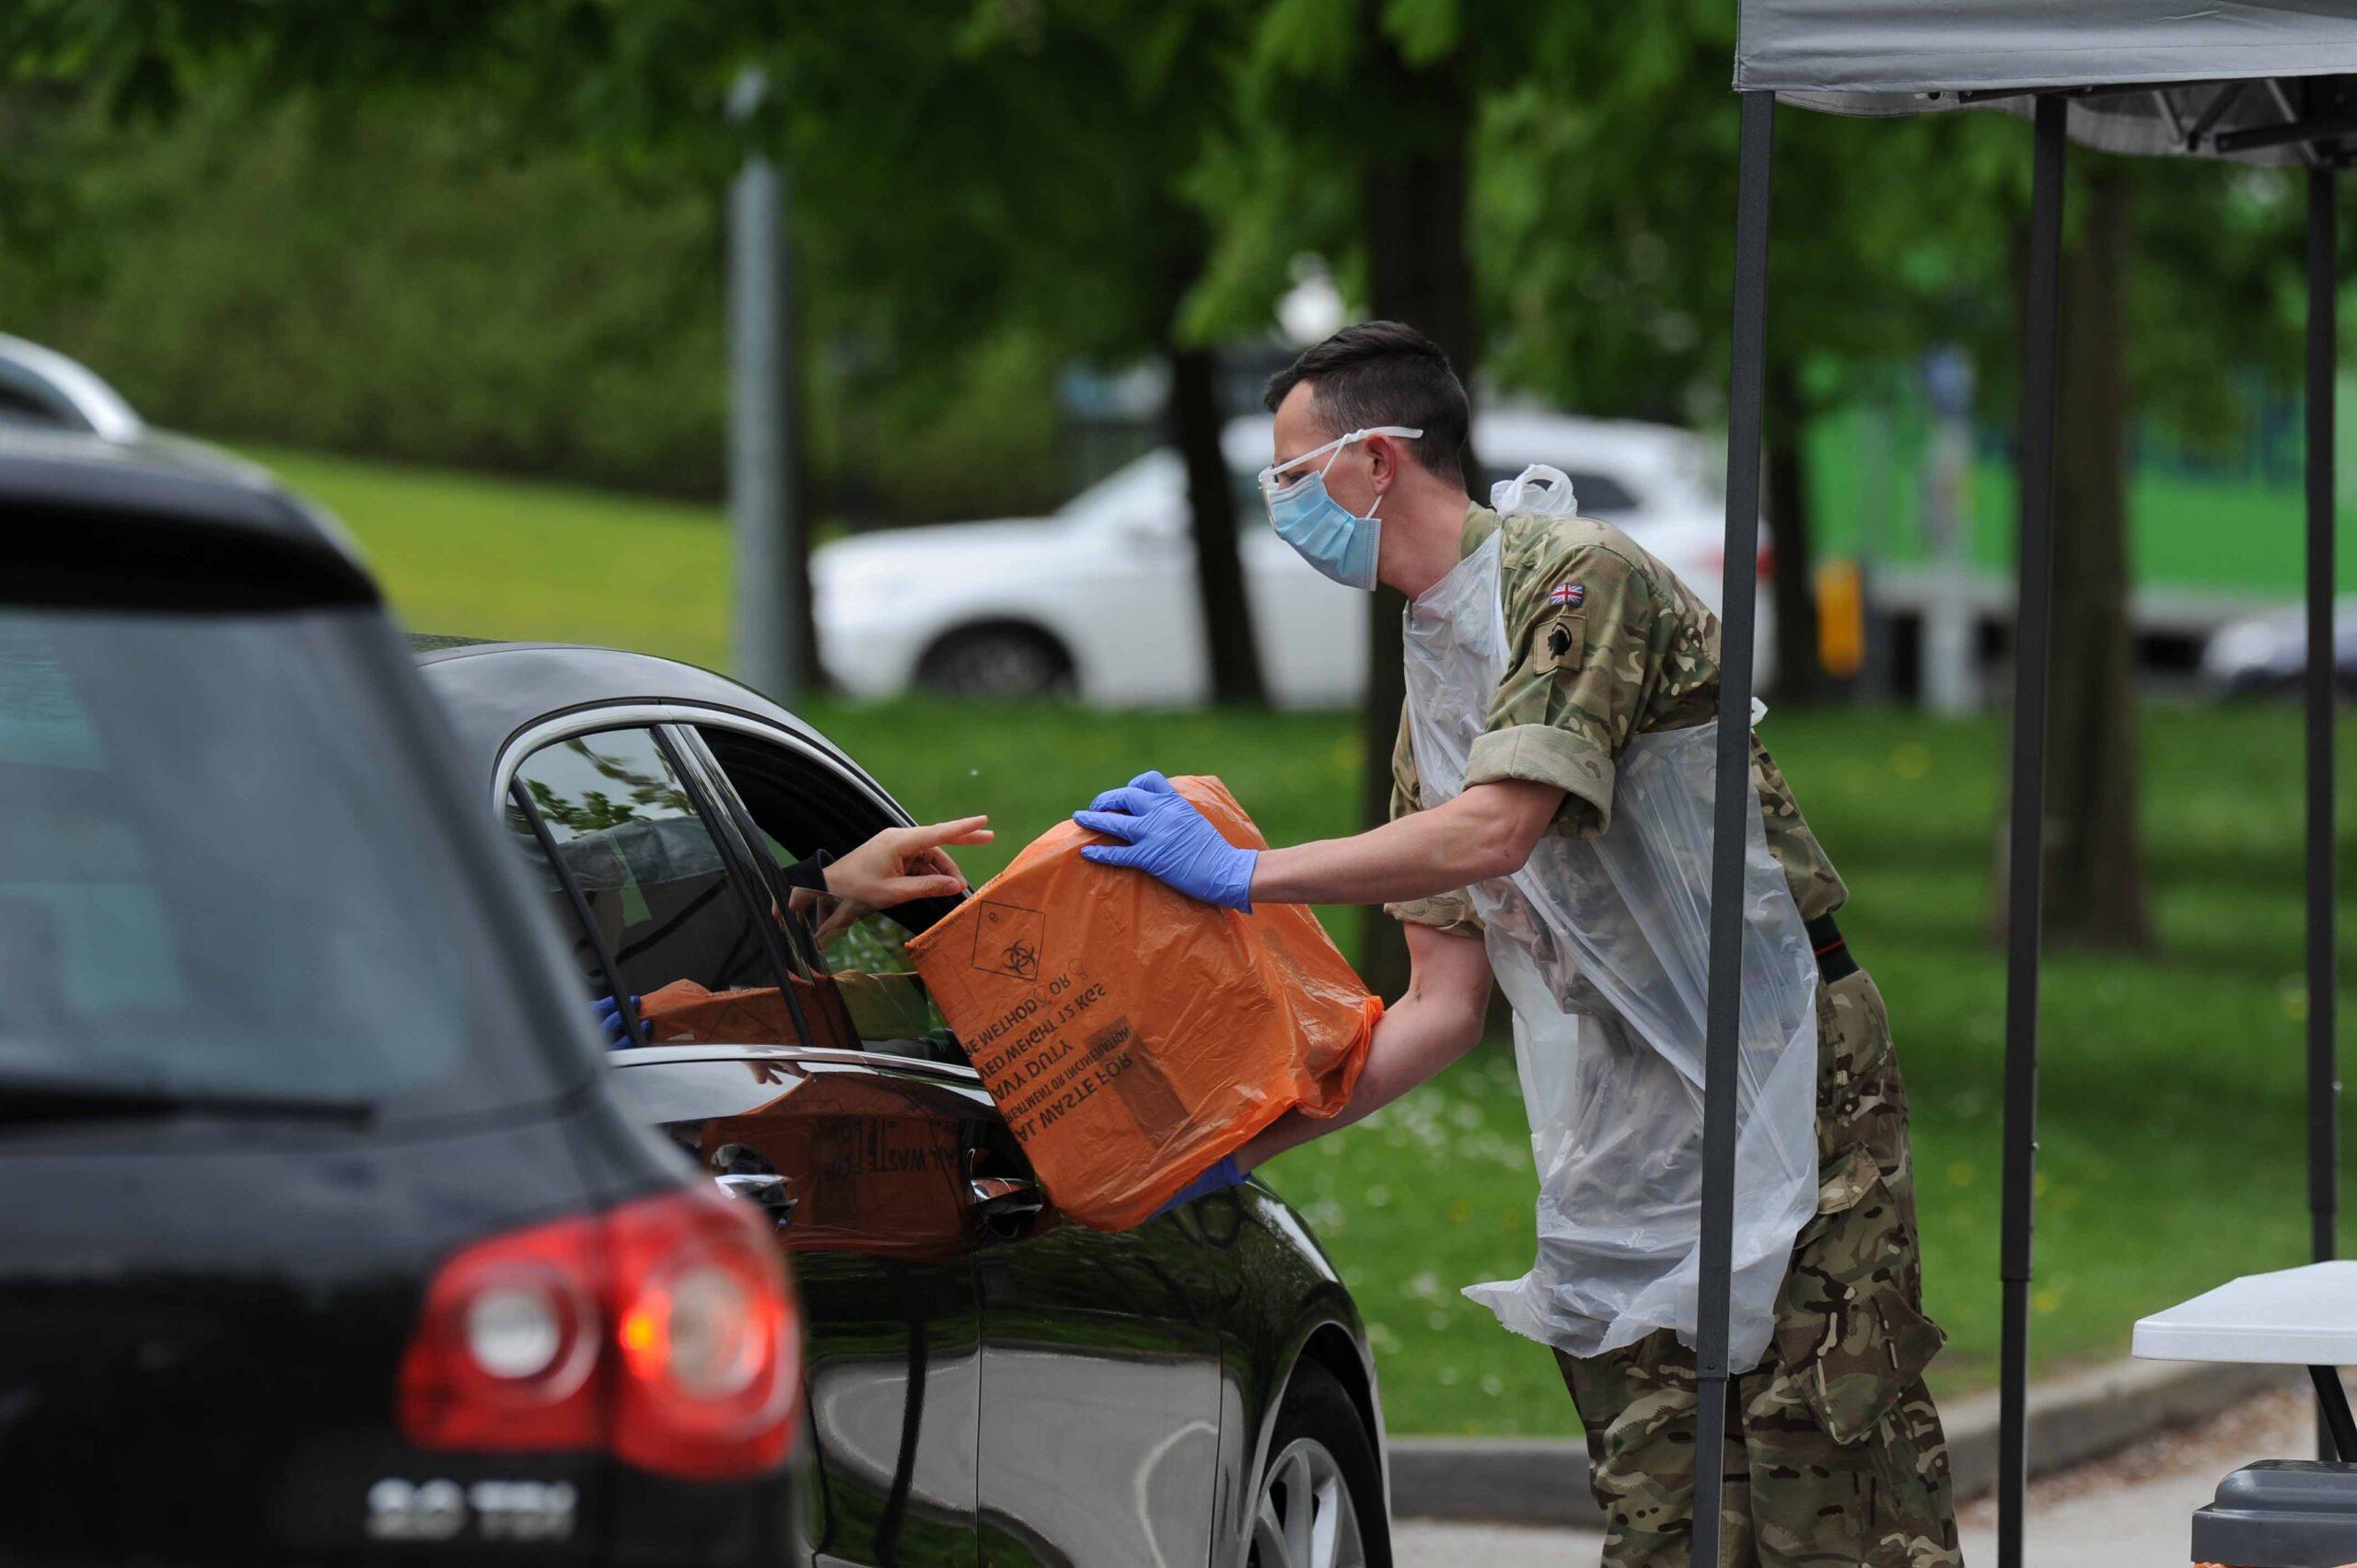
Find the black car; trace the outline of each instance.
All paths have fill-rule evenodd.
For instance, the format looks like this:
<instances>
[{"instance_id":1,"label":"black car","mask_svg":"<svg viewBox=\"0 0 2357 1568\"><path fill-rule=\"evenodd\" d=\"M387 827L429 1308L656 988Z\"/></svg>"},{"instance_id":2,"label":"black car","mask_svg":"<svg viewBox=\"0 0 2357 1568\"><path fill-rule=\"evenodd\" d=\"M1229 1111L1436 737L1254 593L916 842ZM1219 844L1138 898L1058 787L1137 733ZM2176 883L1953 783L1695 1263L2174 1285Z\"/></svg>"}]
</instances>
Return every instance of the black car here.
<instances>
[{"instance_id":1,"label":"black car","mask_svg":"<svg viewBox=\"0 0 2357 1568\"><path fill-rule=\"evenodd\" d=\"M951 907L943 900L877 913L807 907L773 879L779 867L911 820L875 778L811 727L743 686L677 662L596 648L419 639L421 672L456 727L481 811L502 819L573 950L580 1010L618 995L668 1021L610 1054L622 1100L771 1216L804 1295L811 1468L803 1510L818 1563L1349 1568L1388 1562L1382 1430L1370 1357L1353 1302L1300 1217L1260 1184L1209 1196L1119 1235L1061 1220L965 1058L908 971L903 943Z\"/></svg>"},{"instance_id":2,"label":"black car","mask_svg":"<svg viewBox=\"0 0 2357 1568\"><path fill-rule=\"evenodd\" d=\"M800 1383L795 1299L766 1228L623 1111L559 948L426 699L372 583L325 521L243 469L186 448L9 427L0 436L0 1562L310 1563L432 1555L439 1562L772 1564L793 1558Z\"/></svg>"}]
</instances>

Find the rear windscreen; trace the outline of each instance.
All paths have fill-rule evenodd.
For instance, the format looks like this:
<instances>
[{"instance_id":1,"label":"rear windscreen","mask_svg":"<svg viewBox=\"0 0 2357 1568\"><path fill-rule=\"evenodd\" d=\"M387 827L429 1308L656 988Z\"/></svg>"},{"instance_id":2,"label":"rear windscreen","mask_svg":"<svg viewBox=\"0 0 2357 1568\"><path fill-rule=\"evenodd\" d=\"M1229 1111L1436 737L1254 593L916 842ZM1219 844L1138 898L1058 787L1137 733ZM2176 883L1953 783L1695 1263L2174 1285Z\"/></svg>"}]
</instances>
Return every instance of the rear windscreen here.
<instances>
[{"instance_id":1,"label":"rear windscreen","mask_svg":"<svg viewBox=\"0 0 2357 1568\"><path fill-rule=\"evenodd\" d=\"M414 738L388 732L381 677L359 655L377 633L372 610L186 614L0 606L0 1078L122 1082L169 1090L377 1098L465 1078L486 988L482 918L417 785Z\"/></svg>"}]
</instances>

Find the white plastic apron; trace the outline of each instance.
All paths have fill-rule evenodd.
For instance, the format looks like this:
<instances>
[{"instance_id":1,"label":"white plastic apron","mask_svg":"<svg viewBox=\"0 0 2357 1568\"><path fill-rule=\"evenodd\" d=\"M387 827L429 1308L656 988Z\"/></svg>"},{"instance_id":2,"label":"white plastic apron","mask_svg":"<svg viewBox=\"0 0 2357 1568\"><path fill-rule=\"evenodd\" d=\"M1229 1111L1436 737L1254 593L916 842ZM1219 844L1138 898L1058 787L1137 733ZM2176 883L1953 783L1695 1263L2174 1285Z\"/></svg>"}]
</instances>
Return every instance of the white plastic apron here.
<instances>
[{"instance_id":1,"label":"white plastic apron","mask_svg":"<svg viewBox=\"0 0 2357 1568\"><path fill-rule=\"evenodd\" d=\"M1494 972L1514 1011L1516 1051L1538 1182L1536 1263L1522 1279L1468 1287L1508 1329L1584 1357L1670 1329L1691 1345L1696 1325L1715 722L1632 739L1620 762L1608 830L1585 841L1546 834L1522 870L1470 888ZM1770 1344L1775 1303L1797 1230L1816 1208L1816 960L1782 869L1768 852L1759 812L1747 810L1730 1364L1740 1371L1757 1365ZM1493 535L1409 607L1405 633L1408 709L1422 806L1454 798L1509 662L1500 595L1500 536Z\"/></svg>"}]
</instances>

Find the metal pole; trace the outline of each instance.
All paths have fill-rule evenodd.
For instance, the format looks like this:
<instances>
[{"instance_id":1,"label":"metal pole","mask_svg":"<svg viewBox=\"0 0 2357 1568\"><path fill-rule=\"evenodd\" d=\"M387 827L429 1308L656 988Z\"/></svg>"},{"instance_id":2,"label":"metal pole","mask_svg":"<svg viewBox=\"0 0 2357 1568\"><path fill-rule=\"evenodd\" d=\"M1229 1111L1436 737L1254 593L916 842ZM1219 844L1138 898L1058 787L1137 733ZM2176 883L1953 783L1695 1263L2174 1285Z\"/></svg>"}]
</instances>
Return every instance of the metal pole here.
<instances>
[{"instance_id":1,"label":"metal pole","mask_svg":"<svg viewBox=\"0 0 2357 1568\"><path fill-rule=\"evenodd\" d=\"M807 615L791 481L790 331L784 176L772 160L757 153L749 156L731 187L729 241L729 313L732 401L729 481L734 538L733 673L745 683L783 703L794 703L805 685L803 618ZM746 120L758 109L767 87L760 73L749 71L737 80L730 106L737 120Z\"/></svg>"},{"instance_id":2,"label":"metal pole","mask_svg":"<svg viewBox=\"0 0 2357 1568\"><path fill-rule=\"evenodd\" d=\"M2046 750L2052 590L2052 520L2058 365L2058 296L2067 104L2061 97L2044 96L2036 107L2034 176L2024 330L2020 459L2018 598L2015 626L2007 900L2007 977L2001 1282L2003 1301L1998 1503L1999 1568L2020 1568L2023 1560L2028 1294L2033 1261L2032 1227Z\"/></svg>"},{"instance_id":3,"label":"metal pole","mask_svg":"<svg viewBox=\"0 0 2357 1568\"><path fill-rule=\"evenodd\" d=\"M2336 837L2334 769L2335 644L2335 387L2337 366L2337 253L2335 171L2321 167L2308 170L2307 273L2308 279L2305 411L2306 593L2305 739L2306 752L2306 955L2309 1197L2314 1260L2337 1257L2338 1085L2336 1067ZM2328 1411L2319 1406L2319 1454L2325 1458L2345 1458L2328 1423Z\"/></svg>"},{"instance_id":4,"label":"metal pole","mask_svg":"<svg viewBox=\"0 0 2357 1568\"><path fill-rule=\"evenodd\" d=\"M1771 91L1742 94L1725 516L1719 710L1716 741L1704 1096L1703 1163L1697 1335L1698 1437L1691 1562L1700 1568L1715 1568L1719 1559L1729 1385L1728 1350L1733 1214L1736 1144L1738 1031L1746 813L1759 809L1748 767L1759 522L1764 341L1774 96Z\"/></svg>"}]
</instances>

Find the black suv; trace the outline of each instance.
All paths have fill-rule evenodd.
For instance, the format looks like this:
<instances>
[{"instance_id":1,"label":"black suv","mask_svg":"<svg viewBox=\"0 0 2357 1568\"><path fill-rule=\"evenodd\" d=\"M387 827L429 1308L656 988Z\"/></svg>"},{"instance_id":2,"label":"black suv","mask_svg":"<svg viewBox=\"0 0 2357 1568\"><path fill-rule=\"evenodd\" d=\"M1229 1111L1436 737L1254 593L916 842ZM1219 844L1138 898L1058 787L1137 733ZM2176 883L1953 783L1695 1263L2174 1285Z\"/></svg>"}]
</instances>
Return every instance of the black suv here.
<instances>
[{"instance_id":1,"label":"black suv","mask_svg":"<svg viewBox=\"0 0 2357 1568\"><path fill-rule=\"evenodd\" d=\"M618 1108L566 958L424 696L370 581L321 518L240 470L172 449L4 429L0 437L0 1562L264 1562L432 1552L441 1562L776 1563L794 1556L801 1330L772 1232Z\"/></svg>"}]
</instances>

